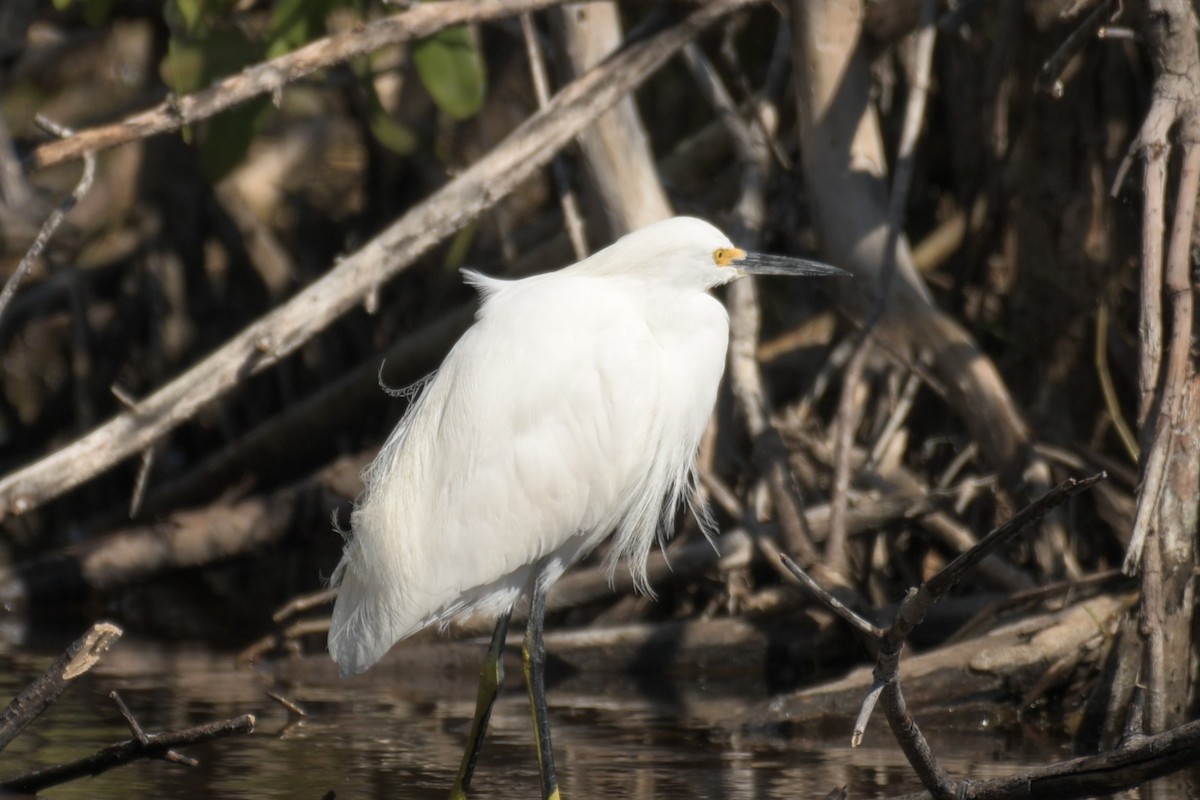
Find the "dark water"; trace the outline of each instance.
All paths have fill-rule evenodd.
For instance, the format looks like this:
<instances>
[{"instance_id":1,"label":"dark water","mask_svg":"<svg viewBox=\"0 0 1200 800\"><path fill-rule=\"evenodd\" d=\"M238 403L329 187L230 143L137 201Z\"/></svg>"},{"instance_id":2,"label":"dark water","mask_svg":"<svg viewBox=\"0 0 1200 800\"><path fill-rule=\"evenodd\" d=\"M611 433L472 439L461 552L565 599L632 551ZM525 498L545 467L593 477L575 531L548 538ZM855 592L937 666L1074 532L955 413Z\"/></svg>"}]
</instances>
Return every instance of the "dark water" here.
<instances>
[{"instance_id":1,"label":"dark water","mask_svg":"<svg viewBox=\"0 0 1200 800\"><path fill-rule=\"evenodd\" d=\"M117 689L147 732L175 729L245 713L257 715L256 733L185 749L202 763L193 769L163 762L142 762L43 792L47 798L320 798L331 789L340 798L443 798L451 784L473 708L475 662L484 645L447 643L444 649L426 647L421 661L392 659L367 675L343 681L321 657L251 667L238 665L234 657L197 647L140 642L125 638L0 756L0 772L5 776L81 757L130 734L107 694ZM738 696L736 683L675 686L669 697L648 695L644 683L588 675L556 682L549 692L555 752L565 798L587 798L817 798L844 784L855 798L883 797L920 788L880 719L859 749L848 747L848 728L810 739L743 735L722 724L760 698ZM927 731L948 772L980 779L1009 774L1027 765L1068 757L1064 741L1034 730L991 731L970 724ZM474 798L535 797L538 791L529 717L520 685L512 684L502 694L476 775ZM48 663L53 653L3 655L3 693L11 696ZM298 720L265 695L272 689L304 705L308 716Z\"/></svg>"}]
</instances>

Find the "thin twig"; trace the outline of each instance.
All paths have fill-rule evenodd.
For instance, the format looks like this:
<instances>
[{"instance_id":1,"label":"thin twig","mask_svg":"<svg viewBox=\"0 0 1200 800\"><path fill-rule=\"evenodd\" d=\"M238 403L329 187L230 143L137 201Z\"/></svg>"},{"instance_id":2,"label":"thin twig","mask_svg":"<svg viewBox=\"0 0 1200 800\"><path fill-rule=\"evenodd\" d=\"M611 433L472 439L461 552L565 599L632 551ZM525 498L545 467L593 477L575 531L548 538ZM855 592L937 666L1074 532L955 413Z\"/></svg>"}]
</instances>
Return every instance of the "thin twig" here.
<instances>
[{"instance_id":1,"label":"thin twig","mask_svg":"<svg viewBox=\"0 0 1200 800\"><path fill-rule=\"evenodd\" d=\"M284 708L291 714L301 717L307 716L305 709L295 702L288 698L274 691L267 691L266 695Z\"/></svg>"},{"instance_id":2,"label":"thin twig","mask_svg":"<svg viewBox=\"0 0 1200 800\"><path fill-rule=\"evenodd\" d=\"M863 618L839 601L798 566L785 554L781 554L780 560L790 573L797 579L820 601L846 622L860 634L867 638L877 640L883 636L884 630Z\"/></svg>"},{"instance_id":3,"label":"thin twig","mask_svg":"<svg viewBox=\"0 0 1200 800\"><path fill-rule=\"evenodd\" d=\"M1103 0L1071 33L1061 44L1052 56L1044 62L1036 81L1036 88L1056 98L1063 96L1063 88L1060 77L1069 62L1097 32L1108 16L1113 0Z\"/></svg>"},{"instance_id":4,"label":"thin twig","mask_svg":"<svg viewBox=\"0 0 1200 800\"><path fill-rule=\"evenodd\" d=\"M49 787L87 776L93 776L136 760L160 758L175 761L170 756L176 747L186 746L253 731L255 723L254 715L246 714L238 717L205 724L177 731L147 735L145 743L132 739L117 743L99 750L87 757L68 763L35 771L0 782L0 790L31 795ZM197 763L190 758L184 762Z\"/></svg>"},{"instance_id":5,"label":"thin twig","mask_svg":"<svg viewBox=\"0 0 1200 800\"><path fill-rule=\"evenodd\" d=\"M917 391L920 386L920 375L913 371L908 376L893 410L871 449L870 455L865 466L872 469L880 462L896 435L904 424L913 406Z\"/></svg>"},{"instance_id":6,"label":"thin twig","mask_svg":"<svg viewBox=\"0 0 1200 800\"><path fill-rule=\"evenodd\" d=\"M580 215L577 199L570 182L562 156L557 156L552 163L552 171L557 188L565 225L576 259L581 260L587 256L588 250L583 224ZM542 51L539 42L538 34L530 12L520 14L520 22L531 73L539 108L544 109L549 101L549 84Z\"/></svg>"},{"instance_id":7,"label":"thin twig","mask_svg":"<svg viewBox=\"0 0 1200 800\"><path fill-rule=\"evenodd\" d=\"M862 416L862 399L859 394L863 371L874 340L872 334L879 317L873 312L871 321L859 332L844 373L832 430L832 447L834 455L833 476L830 491L831 514L830 519L830 533L825 545L825 561L834 571L845 575L849 575L849 556L846 545L847 541L846 519L849 508L849 494L851 479L851 458L854 435ZM894 258L885 258L885 272L894 266ZM883 308L878 295L876 305L877 310ZM888 247L887 253L892 253L892 248Z\"/></svg>"},{"instance_id":8,"label":"thin twig","mask_svg":"<svg viewBox=\"0 0 1200 800\"><path fill-rule=\"evenodd\" d=\"M81 157L88 151L97 152L124 143L178 130L259 96L277 94L288 84L317 71L390 46L426 37L453 25L482 22L561 4L565 0L448 0L440 3L418 4L403 13L387 17L317 40L277 58L253 66L217 82L204 90L182 97L169 97L154 107L117 122L82 131L67 139L42 145L30 157L32 169L40 169Z\"/></svg>"},{"instance_id":9,"label":"thin twig","mask_svg":"<svg viewBox=\"0 0 1200 800\"><path fill-rule=\"evenodd\" d=\"M140 512L148 482L149 476L154 464L157 448L157 444L152 444L143 451L130 500L128 514L130 519L136 518ZM114 383L109 389L125 409L132 411L136 409L136 400L122 387Z\"/></svg>"},{"instance_id":10,"label":"thin twig","mask_svg":"<svg viewBox=\"0 0 1200 800\"><path fill-rule=\"evenodd\" d=\"M299 614L330 603L337 597L337 587L332 587L320 591L296 597L277 609L272 615L272 619L277 625Z\"/></svg>"},{"instance_id":11,"label":"thin twig","mask_svg":"<svg viewBox=\"0 0 1200 800\"><path fill-rule=\"evenodd\" d=\"M1088 490L1097 483L1107 478L1107 473L1101 472L1086 478L1066 480L1025 507L1002 525L992 530L971 550L958 556L924 584L924 590L937 599L960 580L986 556L1015 537L1028 527L1035 524L1052 510L1074 496Z\"/></svg>"},{"instance_id":12,"label":"thin twig","mask_svg":"<svg viewBox=\"0 0 1200 800\"><path fill-rule=\"evenodd\" d=\"M119 712L125 720L131 732L136 740L144 746L148 744L149 740L146 734L128 707L120 696L117 691L111 691L108 696L114 702L117 707Z\"/></svg>"},{"instance_id":13,"label":"thin twig","mask_svg":"<svg viewBox=\"0 0 1200 800\"><path fill-rule=\"evenodd\" d=\"M1094 356L1094 361L1108 415L1121 442L1134 464L1138 461L1140 451L1136 437L1126 420L1117 395L1108 358L1108 339L1109 313L1107 301L1101 300L1097 308Z\"/></svg>"},{"instance_id":14,"label":"thin twig","mask_svg":"<svg viewBox=\"0 0 1200 800\"><path fill-rule=\"evenodd\" d=\"M95 175L96 160L93 151L85 151L81 154L84 159L84 169L76 186L70 195L54 210L43 224L36 238L0 292L0 316L26 276L70 211L91 188ZM70 136L74 133L69 129L39 115L36 119L38 126L61 138Z\"/></svg>"},{"instance_id":15,"label":"thin twig","mask_svg":"<svg viewBox=\"0 0 1200 800\"><path fill-rule=\"evenodd\" d=\"M32 200L32 193L23 173L12 140L8 126L3 114L0 114L0 203L12 209L24 209Z\"/></svg>"},{"instance_id":16,"label":"thin twig","mask_svg":"<svg viewBox=\"0 0 1200 800\"><path fill-rule=\"evenodd\" d=\"M891 728L914 769L932 795L939 798L954 797L954 785L937 761L915 722L907 712L900 684L899 661L905 642L912 631L924 618L930 607L984 558L1071 497L1088 489L1106 477L1103 472L1084 479L1065 481L1014 515L1008 522L992 531L969 550L956 558L925 583L907 592L890 627L881 631L847 610L792 563L781 557L788 570L807 585L824 604L869 640L877 652L872 686L861 705L851 743L856 746L860 743L876 703L881 700Z\"/></svg>"}]
</instances>

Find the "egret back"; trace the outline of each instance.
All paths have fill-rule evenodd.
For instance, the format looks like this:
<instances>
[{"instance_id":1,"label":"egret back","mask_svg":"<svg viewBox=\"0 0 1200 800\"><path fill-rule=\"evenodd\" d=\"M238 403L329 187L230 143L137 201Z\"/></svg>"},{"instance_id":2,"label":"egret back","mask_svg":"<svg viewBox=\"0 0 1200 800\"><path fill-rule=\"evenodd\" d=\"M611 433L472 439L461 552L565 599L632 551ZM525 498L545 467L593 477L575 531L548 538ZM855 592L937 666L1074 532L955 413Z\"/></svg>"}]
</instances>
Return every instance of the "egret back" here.
<instances>
[{"instance_id":1,"label":"egret back","mask_svg":"<svg viewBox=\"0 0 1200 800\"><path fill-rule=\"evenodd\" d=\"M476 324L462 337L364 475L367 491L352 515L352 536L333 578L340 587L329 638L330 652L345 673L361 672L376 662L394 642L421 628L465 612L495 615L514 605L527 585L534 565L549 560L564 569L616 530L609 568L626 556L639 588L646 589L645 559L658 531L667 530L679 499L691 494L695 452L713 406L724 363L729 324L723 307L700 287L690 292L637 275L606 276L589 273L576 267L511 283L475 278L485 297Z\"/></svg>"}]
</instances>

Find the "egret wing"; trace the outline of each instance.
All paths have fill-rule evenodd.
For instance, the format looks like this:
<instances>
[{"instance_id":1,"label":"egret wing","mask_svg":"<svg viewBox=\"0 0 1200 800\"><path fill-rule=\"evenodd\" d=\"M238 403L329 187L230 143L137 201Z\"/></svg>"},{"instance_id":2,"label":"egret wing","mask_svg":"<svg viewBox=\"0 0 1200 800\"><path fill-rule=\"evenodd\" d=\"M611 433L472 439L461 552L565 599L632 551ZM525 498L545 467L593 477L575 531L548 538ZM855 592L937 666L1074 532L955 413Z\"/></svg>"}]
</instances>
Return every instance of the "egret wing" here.
<instances>
[{"instance_id":1,"label":"egret wing","mask_svg":"<svg viewBox=\"0 0 1200 800\"><path fill-rule=\"evenodd\" d=\"M475 325L465 334L369 470L367 495L353 516L354 533L336 577L342 582L330 636L331 651L345 672L367 669L397 640L426 625L469 609L494 614L512 605L528 582L531 565L547 557L559 557L567 565L592 547L619 523L642 488L659 405L662 354L645 319L644 298L623 282L556 276L557 280L530 279L505 285L489 295ZM663 500L661 494L653 500L655 517Z\"/></svg>"}]
</instances>

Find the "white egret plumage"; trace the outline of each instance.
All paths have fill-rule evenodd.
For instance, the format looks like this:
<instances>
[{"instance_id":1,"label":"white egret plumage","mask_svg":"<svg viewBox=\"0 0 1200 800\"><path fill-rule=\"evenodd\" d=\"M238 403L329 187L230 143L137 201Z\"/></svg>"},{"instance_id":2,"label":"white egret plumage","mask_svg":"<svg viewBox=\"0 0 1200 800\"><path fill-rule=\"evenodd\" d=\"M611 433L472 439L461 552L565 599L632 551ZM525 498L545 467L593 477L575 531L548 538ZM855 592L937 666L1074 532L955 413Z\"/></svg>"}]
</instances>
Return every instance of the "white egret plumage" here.
<instances>
[{"instance_id":1,"label":"white egret plumage","mask_svg":"<svg viewBox=\"0 0 1200 800\"><path fill-rule=\"evenodd\" d=\"M552 273L507 282L467 272L483 299L474 324L458 341L365 472L366 491L352 514L352 533L332 580L338 587L328 649L344 674L361 673L379 660L394 643L423 628L469 612L499 619L484 669L475 723L452 796L465 796L500 676L500 651L514 605L529 602L524 655L545 798L558 797L543 690L541 631L546 592L563 571L613 534L608 569L625 559L639 589L647 590L645 560L654 542L669 535L677 504L693 496L695 454L715 401L725 362L729 331L726 310L708 291L746 274L831 275L844 272L812 261L749 253L735 247L716 227L697 219L678 217L637 230L581 262Z\"/></svg>"}]
</instances>

